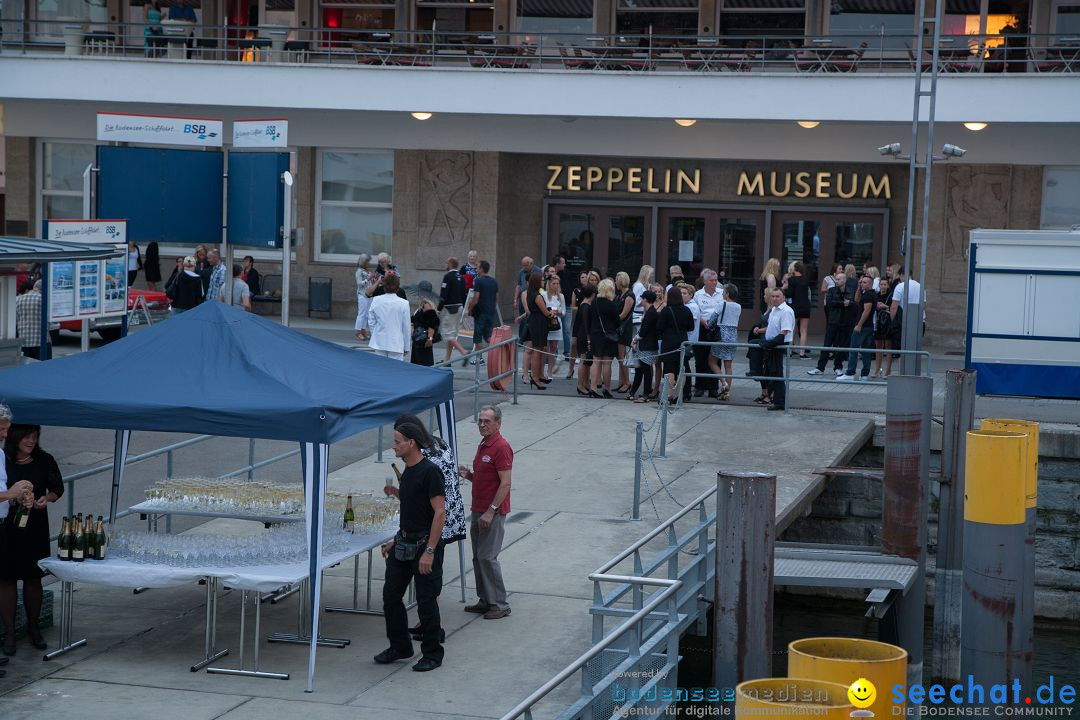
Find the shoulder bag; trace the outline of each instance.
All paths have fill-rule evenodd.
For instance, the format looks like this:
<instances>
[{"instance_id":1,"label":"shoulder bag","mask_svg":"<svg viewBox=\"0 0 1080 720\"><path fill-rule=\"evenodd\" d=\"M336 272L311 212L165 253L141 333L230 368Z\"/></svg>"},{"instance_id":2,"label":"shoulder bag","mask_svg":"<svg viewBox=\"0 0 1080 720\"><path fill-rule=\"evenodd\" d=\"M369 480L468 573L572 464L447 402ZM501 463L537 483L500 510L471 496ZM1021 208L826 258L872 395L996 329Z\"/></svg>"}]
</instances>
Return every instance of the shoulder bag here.
<instances>
[{"instance_id":1,"label":"shoulder bag","mask_svg":"<svg viewBox=\"0 0 1080 720\"><path fill-rule=\"evenodd\" d=\"M604 325L602 315L598 308L597 317L600 324L602 333L605 340L614 343L618 343L620 339L620 333L617 331L607 331Z\"/></svg>"}]
</instances>

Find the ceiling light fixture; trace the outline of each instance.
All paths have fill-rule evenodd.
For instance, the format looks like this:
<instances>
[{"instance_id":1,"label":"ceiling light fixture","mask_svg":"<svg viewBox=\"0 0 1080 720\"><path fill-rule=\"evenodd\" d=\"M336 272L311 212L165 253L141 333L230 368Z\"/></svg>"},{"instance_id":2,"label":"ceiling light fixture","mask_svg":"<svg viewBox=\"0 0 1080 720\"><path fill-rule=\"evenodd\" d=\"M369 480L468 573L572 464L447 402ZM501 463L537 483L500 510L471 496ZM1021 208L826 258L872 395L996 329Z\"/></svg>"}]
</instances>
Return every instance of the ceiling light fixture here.
<instances>
[{"instance_id":1,"label":"ceiling light fixture","mask_svg":"<svg viewBox=\"0 0 1080 720\"><path fill-rule=\"evenodd\" d=\"M429 119L434 115L430 112L410 112L411 116L416 119L421 121Z\"/></svg>"},{"instance_id":2,"label":"ceiling light fixture","mask_svg":"<svg viewBox=\"0 0 1080 720\"><path fill-rule=\"evenodd\" d=\"M820 121L797 121L797 124L801 127L807 129L811 129L815 128L820 125Z\"/></svg>"},{"instance_id":3,"label":"ceiling light fixture","mask_svg":"<svg viewBox=\"0 0 1080 720\"><path fill-rule=\"evenodd\" d=\"M694 119L675 119L674 122L678 125L682 127L688 127L693 126L698 121Z\"/></svg>"},{"instance_id":4,"label":"ceiling light fixture","mask_svg":"<svg viewBox=\"0 0 1080 720\"><path fill-rule=\"evenodd\" d=\"M966 129L976 132L980 131L984 129L988 126L988 123L982 122L965 122L963 124Z\"/></svg>"}]
</instances>

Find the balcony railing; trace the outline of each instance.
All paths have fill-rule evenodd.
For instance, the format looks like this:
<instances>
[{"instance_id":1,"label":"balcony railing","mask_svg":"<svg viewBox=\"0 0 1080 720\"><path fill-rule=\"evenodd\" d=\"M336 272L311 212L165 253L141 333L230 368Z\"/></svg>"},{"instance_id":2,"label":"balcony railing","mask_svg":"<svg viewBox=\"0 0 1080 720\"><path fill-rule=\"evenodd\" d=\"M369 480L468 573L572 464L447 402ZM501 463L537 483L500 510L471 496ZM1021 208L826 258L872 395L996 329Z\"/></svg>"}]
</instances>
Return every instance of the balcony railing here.
<instances>
[{"instance_id":1,"label":"balcony railing","mask_svg":"<svg viewBox=\"0 0 1080 720\"><path fill-rule=\"evenodd\" d=\"M838 74L861 72L900 73L931 70L932 52L924 46L921 58L916 56L917 36L882 34L874 36L681 36L612 34L462 33L437 30L404 31L316 28L217 26L165 21L153 28L143 23L95 25L77 20L47 22L3 20L0 52L7 54L59 53L75 56L192 60L217 62L347 64L382 67L478 69L500 71L557 70L586 72L777 73ZM1047 73L1080 74L1080 35L951 35L942 38L937 59L941 73Z\"/></svg>"}]
</instances>

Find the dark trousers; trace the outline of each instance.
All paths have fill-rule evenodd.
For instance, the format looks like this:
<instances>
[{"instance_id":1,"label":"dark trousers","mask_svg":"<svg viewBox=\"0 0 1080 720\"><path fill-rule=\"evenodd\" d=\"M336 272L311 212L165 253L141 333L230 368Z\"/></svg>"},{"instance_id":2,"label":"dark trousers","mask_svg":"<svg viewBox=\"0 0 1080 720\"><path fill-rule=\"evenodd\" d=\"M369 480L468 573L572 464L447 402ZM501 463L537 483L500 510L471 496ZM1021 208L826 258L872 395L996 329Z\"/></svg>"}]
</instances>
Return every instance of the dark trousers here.
<instances>
[{"instance_id":1,"label":"dark trousers","mask_svg":"<svg viewBox=\"0 0 1080 720\"><path fill-rule=\"evenodd\" d=\"M772 401L775 406L784 406L786 397L785 384L783 380L784 368L784 357L790 346L785 344L766 350L765 361L765 374L777 378L767 382L768 388L772 395Z\"/></svg>"},{"instance_id":2,"label":"dark trousers","mask_svg":"<svg viewBox=\"0 0 1080 720\"><path fill-rule=\"evenodd\" d=\"M692 396L692 383L690 377L684 375L685 381L683 385L682 394L684 400L690 400ZM683 367L684 373L691 373L692 371L690 365L690 352L686 352L683 357Z\"/></svg>"},{"instance_id":3,"label":"dark trousers","mask_svg":"<svg viewBox=\"0 0 1080 720\"><path fill-rule=\"evenodd\" d=\"M844 333L844 328L841 324L827 323L825 337L823 345L827 347L843 348L850 335ZM823 372L829 361L830 357L833 360L835 369L839 370L843 369L844 355L842 352L823 350L820 354L817 365L817 369Z\"/></svg>"},{"instance_id":4,"label":"dark trousers","mask_svg":"<svg viewBox=\"0 0 1080 720\"><path fill-rule=\"evenodd\" d=\"M653 370L651 364L639 362L636 367L633 381L629 393L631 395L635 395L640 387L644 384L644 395L650 395L652 386Z\"/></svg>"},{"instance_id":5,"label":"dark trousers","mask_svg":"<svg viewBox=\"0 0 1080 720\"><path fill-rule=\"evenodd\" d=\"M711 347L707 346L694 346L694 353L696 372L701 373L710 373L712 372L708 362L711 351ZM717 392L718 388L718 378L709 378L697 377L694 385L697 390Z\"/></svg>"},{"instance_id":6,"label":"dark trousers","mask_svg":"<svg viewBox=\"0 0 1080 720\"><path fill-rule=\"evenodd\" d=\"M422 634L421 649L423 657L442 662L444 651L440 642L441 628L439 607L437 601L443 584L442 573L444 543L440 541L435 550L432 572L426 575L419 574L419 563L423 551L409 562L396 560L392 549L386 560L386 566L383 590L383 607L387 636L393 649L400 654L411 655L413 651L408 625L407 613L403 599L410 582L415 580L416 596Z\"/></svg>"},{"instance_id":7,"label":"dark trousers","mask_svg":"<svg viewBox=\"0 0 1080 720\"><path fill-rule=\"evenodd\" d=\"M861 331L851 333L850 346L851 350L848 355L846 375L854 376L857 372L858 354L855 350L862 349L870 350L870 352L862 352L863 367L862 376L868 378L873 358L874 341L873 336L874 332L872 327L868 325L863 327Z\"/></svg>"}]
</instances>

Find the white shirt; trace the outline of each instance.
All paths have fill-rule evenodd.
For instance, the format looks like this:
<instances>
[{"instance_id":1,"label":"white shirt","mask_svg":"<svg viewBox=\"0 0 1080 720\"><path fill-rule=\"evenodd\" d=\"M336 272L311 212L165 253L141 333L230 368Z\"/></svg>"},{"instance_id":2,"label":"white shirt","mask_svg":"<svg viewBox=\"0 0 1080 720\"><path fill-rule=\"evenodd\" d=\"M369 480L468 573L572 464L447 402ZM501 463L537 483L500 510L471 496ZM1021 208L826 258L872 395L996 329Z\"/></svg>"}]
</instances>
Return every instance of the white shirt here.
<instances>
[{"instance_id":1,"label":"white shirt","mask_svg":"<svg viewBox=\"0 0 1080 720\"><path fill-rule=\"evenodd\" d=\"M878 292L880 287L880 277L876 277L878 278L873 278L872 283L872 289L876 292Z\"/></svg>"},{"instance_id":2,"label":"white shirt","mask_svg":"<svg viewBox=\"0 0 1080 720\"><path fill-rule=\"evenodd\" d=\"M632 287L632 291L635 298L635 303L633 308L634 322L636 323L640 323L644 312L641 296L648 287L639 281L636 281Z\"/></svg>"},{"instance_id":3,"label":"white shirt","mask_svg":"<svg viewBox=\"0 0 1080 720\"><path fill-rule=\"evenodd\" d=\"M701 311L699 307L695 301L692 298L691 301L685 304L685 307L690 310L694 321L694 327L692 331L688 333L688 341L693 342L697 342L699 338Z\"/></svg>"},{"instance_id":4,"label":"white shirt","mask_svg":"<svg viewBox=\"0 0 1080 720\"><path fill-rule=\"evenodd\" d=\"M129 250L128 253L128 264L127 262L129 272L138 270L139 252L136 250Z\"/></svg>"},{"instance_id":5,"label":"white shirt","mask_svg":"<svg viewBox=\"0 0 1080 720\"><path fill-rule=\"evenodd\" d=\"M766 341L773 339L787 330L784 343L786 345L791 343L795 322L794 313L790 306L785 303L781 303L780 305L773 307L769 315L768 325L766 330L765 337Z\"/></svg>"},{"instance_id":6,"label":"white shirt","mask_svg":"<svg viewBox=\"0 0 1080 720\"><path fill-rule=\"evenodd\" d=\"M713 311L720 307L723 302L723 295L719 287L715 287L712 295L709 295L704 288L697 290L693 297L694 302L698 305L701 317L707 319L711 318Z\"/></svg>"},{"instance_id":7,"label":"white shirt","mask_svg":"<svg viewBox=\"0 0 1080 720\"><path fill-rule=\"evenodd\" d=\"M898 303L901 309L905 308L907 302L917 303L921 303L923 307L923 319L925 322L925 296L918 281L910 280L910 279L897 284L892 293L891 300ZM906 285L908 292L904 294L903 289Z\"/></svg>"},{"instance_id":8,"label":"white shirt","mask_svg":"<svg viewBox=\"0 0 1080 720\"><path fill-rule=\"evenodd\" d=\"M373 298L368 311L368 319L371 336L369 343L370 349L401 353L411 352L410 306L408 301L393 294L387 293Z\"/></svg>"}]
</instances>

